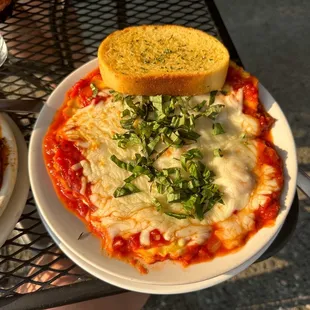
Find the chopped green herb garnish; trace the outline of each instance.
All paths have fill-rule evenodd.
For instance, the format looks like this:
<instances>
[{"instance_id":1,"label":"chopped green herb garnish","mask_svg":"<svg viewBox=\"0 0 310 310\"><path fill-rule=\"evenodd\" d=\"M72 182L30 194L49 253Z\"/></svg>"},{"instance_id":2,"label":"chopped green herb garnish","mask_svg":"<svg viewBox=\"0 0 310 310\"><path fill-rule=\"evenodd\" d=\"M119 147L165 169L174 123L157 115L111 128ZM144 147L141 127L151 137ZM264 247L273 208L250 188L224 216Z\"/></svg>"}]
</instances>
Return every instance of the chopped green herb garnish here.
<instances>
[{"instance_id":1,"label":"chopped green herb garnish","mask_svg":"<svg viewBox=\"0 0 310 310\"><path fill-rule=\"evenodd\" d=\"M196 105L193 109L195 111L199 111L205 106L206 102L206 100L203 100L201 103Z\"/></svg>"},{"instance_id":2,"label":"chopped green herb garnish","mask_svg":"<svg viewBox=\"0 0 310 310\"><path fill-rule=\"evenodd\" d=\"M181 192L176 190L172 188L171 192L169 193L168 191L167 196L167 201L168 203L172 203L181 202Z\"/></svg>"},{"instance_id":3,"label":"chopped green herb garnish","mask_svg":"<svg viewBox=\"0 0 310 310\"><path fill-rule=\"evenodd\" d=\"M92 91L92 97L96 97L98 93L98 88L94 85L96 84L90 83L90 87Z\"/></svg>"},{"instance_id":4,"label":"chopped green herb garnish","mask_svg":"<svg viewBox=\"0 0 310 310\"><path fill-rule=\"evenodd\" d=\"M92 232L81 232L78 238L78 240L82 240L88 237L91 233Z\"/></svg>"},{"instance_id":5,"label":"chopped green herb garnish","mask_svg":"<svg viewBox=\"0 0 310 310\"><path fill-rule=\"evenodd\" d=\"M119 167L132 173L124 180L125 184L114 191L115 198L136 193L141 191L131 182L141 175L148 176L150 182L156 187L158 193L164 195L167 203L179 203L183 208L183 212L170 212L155 197L152 202L158 211L177 219L194 218L203 219L205 212L209 211L216 203L223 203L221 193L217 185L213 183L215 175L202 163L203 153L197 148L193 148L181 154L180 161L182 168L174 167L159 170L154 167L154 162L171 147L180 148L198 140L200 136L195 129L195 123L198 118L205 117L215 120L224 106L214 104L217 91L211 92L208 105L205 100L193 107L189 106L190 97L184 96L175 97L169 96L129 96L111 91L115 101L120 100L124 106L120 123L125 132L121 134L115 134L112 138L118 142L118 146L124 149L136 145L140 146L141 154L137 153L134 160L125 162L112 155L111 160ZM212 133L216 135L225 132L220 123L214 123ZM214 156L221 156L221 150L214 150Z\"/></svg>"},{"instance_id":6,"label":"chopped green herb garnish","mask_svg":"<svg viewBox=\"0 0 310 310\"><path fill-rule=\"evenodd\" d=\"M122 101L123 103L124 96L120 93L119 93L114 90L110 90L109 93L113 96L113 100L114 102L117 101Z\"/></svg>"},{"instance_id":7,"label":"chopped green herb garnish","mask_svg":"<svg viewBox=\"0 0 310 310\"><path fill-rule=\"evenodd\" d=\"M161 204L158 200L159 199L154 198L153 197L152 202L155 206L157 211L160 212L161 212L163 208Z\"/></svg>"},{"instance_id":8,"label":"chopped green herb garnish","mask_svg":"<svg viewBox=\"0 0 310 310\"><path fill-rule=\"evenodd\" d=\"M169 49L165 49L164 52L165 54L169 54L174 52L173 51Z\"/></svg>"},{"instance_id":9,"label":"chopped green herb garnish","mask_svg":"<svg viewBox=\"0 0 310 310\"><path fill-rule=\"evenodd\" d=\"M209 106L210 106L215 102L215 98L218 91L211 91L210 93Z\"/></svg>"},{"instance_id":10,"label":"chopped green herb garnish","mask_svg":"<svg viewBox=\"0 0 310 310\"><path fill-rule=\"evenodd\" d=\"M180 159L183 169L187 171L187 166L186 164L188 160L198 159L202 159L202 154L200 150L195 148L190 150L185 153L182 154Z\"/></svg>"},{"instance_id":11,"label":"chopped green herb garnish","mask_svg":"<svg viewBox=\"0 0 310 310\"><path fill-rule=\"evenodd\" d=\"M170 212L165 212L165 214L171 217L173 217L179 219L185 219L191 216L187 214L182 214Z\"/></svg>"},{"instance_id":12,"label":"chopped green herb garnish","mask_svg":"<svg viewBox=\"0 0 310 310\"><path fill-rule=\"evenodd\" d=\"M196 118L203 116L207 117L213 120L215 120L216 119L218 115L221 111L223 109L224 105L218 105L220 104L216 105L208 106L208 108L200 114L197 115Z\"/></svg>"},{"instance_id":13,"label":"chopped green herb garnish","mask_svg":"<svg viewBox=\"0 0 310 310\"><path fill-rule=\"evenodd\" d=\"M114 155L113 154L110 158L117 166L128 171L132 171L134 169L134 165L133 165L130 163L125 163L125 162L120 160Z\"/></svg>"},{"instance_id":14,"label":"chopped green herb garnish","mask_svg":"<svg viewBox=\"0 0 310 310\"><path fill-rule=\"evenodd\" d=\"M129 132L130 133L120 134L116 134L113 136L113 140L117 140L118 142L118 146L124 149L124 148L128 148L126 147L138 144L141 144L141 140L138 136L137 134Z\"/></svg>"},{"instance_id":15,"label":"chopped green herb garnish","mask_svg":"<svg viewBox=\"0 0 310 310\"><path fill-rule=\"evenodd\" d=\"M128 118L130 119L125 119L120 121L120 123L122 127L122 128L127 129L131 129L133 126L133 124L135 120L134 118Z\"/></svg>"},{"instance_id":16,"label":"chopped green herb garnish","mask_svg":"<svg viewBox=\"0 0 310 310\"><path fill-rule=\"evenodd\" d=\"M118 187L115 191L113 195L116 198L128 195L135 193L140 192L139 188L137 188L134 184L130 183L125 183L125 185L121 187Z\"/></svg>"},{"instance_id":17,"label":"chopped green herb garnish","mask_svg":"<svg viewBox=\"0 0 310 310\"><path fill-rule=\"evenodd\" d=\"M223 157L223 153L221 149L219 148L215 149L213 151L214 156L217 157Z\"/></svg>"},{"instance_id":18,"label":"chopped green herb garnish","mask_svg":"<svg viewBox=\"0 0 310 310\"><path fill-rule=\"evenodd\" d=\"M221 124L219 123L214 123L212 127L212 133L213 135L217 135L225 133L225 132Z\"/></svg>"},{"instance_id":19,"label":"chopped green herb garnish","mask_svg":"<svg viewBox=\"0 0 310 310\"><path fill-rule=\"evenodd\" d=\"M243 144L246 145L248 145L248 142L247 135L244 133L243 132L240 136L241 139Z\"/></svg>"}]
</instances>

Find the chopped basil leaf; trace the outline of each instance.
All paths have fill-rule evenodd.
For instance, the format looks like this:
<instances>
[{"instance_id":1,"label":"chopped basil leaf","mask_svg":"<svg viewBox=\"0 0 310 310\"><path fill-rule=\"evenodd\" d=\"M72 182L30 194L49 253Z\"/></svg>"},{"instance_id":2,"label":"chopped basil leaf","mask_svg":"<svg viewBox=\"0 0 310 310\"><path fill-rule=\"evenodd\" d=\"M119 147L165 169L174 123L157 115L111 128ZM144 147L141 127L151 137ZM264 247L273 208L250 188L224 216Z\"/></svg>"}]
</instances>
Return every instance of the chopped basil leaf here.
<instances>
[{"instance_id":1,"label":"chopped basil leaf","mask_svg":"<svg viewBox=\"0 0 310 310\"><path fill-rule=\"evenodd\" d=\"M221 149L219 148L215 149L213 151L214 156L217 157L223 157L223 153Z\"/></svg>"},{"instance_id":2,"label":"chopped basil leaf","mask_svg":"<svg viewBox=\"0 0 310 310\"><path fill-rule=\"evenodd\" d=\"M181 169L179 168L170 167L172 168L167 168L162 170L162 174L165 176L170 176L171 179L175 182L179 181L181 178Z\"/></svg>"},{"instance_id":3,"label":"chopped basil leaf","mask_svg":"<svg viewBox=\"0 0 310 310\"><path fill-rule=\"evenodd\" d=\"M81 232L78 238L78 240L82 240L88 237L91 233L92 232Z\"/></svg>"},{"instance_id":4,"label":"chopped basil leaf","mask_svg":"<svg viewBox=\"0 0 310 310\"><path fill-rule=\"evenodd\" d=\"M162 151L158 152L155 158L154 157L154 162L162 155L169 149L171 145L168 146L164 149Z\"/></svg>"},{"instance_id":5,"label":"chopped basil leaf","mask_svg":"<svg viewBox=\"0 0 310 310\"><path fill-rule=\"evenodd\" d=\"M141 144L141 141L139 137L134 133L127 133L123 134L115 134L112 139L114 140L118 140L118 146L123 149L129 146L131 146L137 144Z\"/></svg>"},{"instance_id":6,"label":"chopped basil leaf","mask_svg":"<svg viewBox=\"0 0 310 310\"><path fill-rule=\"evenodd\" d=\"M180 159L183 169L187 171L187 167L186 165L187 161L194 159L202 159L202 154L200 150L196 148L192 149L191 149L185 153L182 154Z\"/></svg>"},{"instance_id":7,"label":"chopped basil leaf","mask_svg":"<svg viewBox=\"0 0 310 310\"><path fill-rule=\"evenodd\" d=\"M122 111L121 116L124 117L131 115L131 113L129 109L126 109Z\"/></svg>"},{"instance_id":8,"label":"chopped basil leaf","mask_svg":"<svg viewBox=\"0 0 310 310\"><path fill-rule=\"evenodd\" d=\"M135 186L134 184L130 183L125 183L125 185L121 187L118 187L115 191L113 195L116 198L140 192L140 189Z\"/></svg>"},{"instance_id":9,"label":"chopped basil leaf","mask_svg":"<svg viewBox=\"0 0 310 310\"><path fill-rule=\"evenodd\" d=\"M149 178L151 182L154 178L154 175L150 168L151 167L145 166L135 166L133 170L132 169L132 173L136 175L136 176L145 175L149 177Z\"/></svg>"},{"instance_id":10,"label":"chopped basil leaf","mask_svg":"<svg viewBox=\"0 0 310 310\"><path fill-rule=\"evenodd\" d=\"M130 183L131 182L138 177L142 175L145 175L149 177L149 178L151 182L154 178L154 175L152 173L149 168L141 166L135 166L131 171L132 173L133 174L124 180L126 183Z\"/></svg>"},{"instance_id":11,"label":"chopped basil leaf","mask_svg":"<svg viewBox=\"0 0 310 310\"><path fill-rule=\"evenodd\" d=\"M182 214L170 212L165 212L165 214L171 217L173 217L179 219L185 219L191 216L187 214Z\"/></svg>"},{"instance_id":12,"label":"chopped basil leaf","mask_svg":"<svg viewBox=\"0 0 310 310\"><path fill-rule=\"evenodd\" d=\"M193 191L195 191L195 189L200 187L201 183L198 179L194 178L192 178L188 183L188 188L192 190Z\"/></svg>"},{"instance_id":13,"label":"chopped basil leaf","mask_svg":"<svg viewBox=\"0 0 310 310\"><path fill-rule=\"evenodd\" d=\"M96 84L90 83L90 87L92 91L92 97L96 97L98 93L98 88L94 85Z\"/></svg>"},{"instance_id":14,"label":"chopped basil leaf","mask_svg":"<svg viewBox=\"0 0 310 310\"><path fill-rule=\"evenodd\" d=\"M245 139L246 138L246 134L244 133L243 132L240 136L241 139Z\"/></svg>"},{"instance_id":15,"label":"chopped basil leaf","mask_svg":"<svg viewBox=\"0 0 310 310\"><path fill-rule=\"evenodd\" d=\"M112 96L113 96L113 100L114 102L118 101L122 101L122 103L124 99L124 95L113 90L111 90L109 91Z\"/></svg>"},{"instance_id":16,"label":"chopped basil leaf","mask_svg":"<svg viewBox=\"0 0 310 310\"><path fill-rule=\"evenodd\" d=\"M182 114L183 115L177 115L172 117L171 123L171 127L177 128L181 127L185 127L187 124L187 120L186 115Z\"/></svg>"},{"instance_id":17,"label":"chopped basil leaf","mask_svg":"<svg viewBox=\"0 0 310 310\"><path fill-rule=\"evenodd\" d=\"M174 188L179 189L184 191L188 189L189 189L189 185L188 187L190 181L189 181L186 179L178 178L180 179L176 179L173 184ZM186 197L186 195L182 195L184 196L185 199ZM186 193L185 191L184 194Z\"/></svg>"},{"instance_id":18,"label":"chopped basil leaf","mask_svg":"<svg viewBox=\"0 0 310 310\"><path fill-rule=\"evenodd\" d=\"M198 204L198 202L195 206L196 215L199 220L203 220L204 218L203 206L202 204Z\"/></svg>"},{"instance_id":19,"label":"chopped basil leaf","mask_svg":"<svg viewBox=\"0 0 310 310\"><path fill-rule=\"evenodd\" d=\"M191 149L182 155L188 159L202 159L202 154L200 150L196 148L192 149Z\"/></svg>"},{"instance_id":20,"label":"chopped basil leaf","mask_svg":"<svg viewBox=\"0 0 310 310\"><path fill-rule=\"evenodd\" d=\"M167 195L167 202L169 203L173 203L180 202L182 197L182 195L180 191L176 191L176 189L173 189L171 186L170 189L171 187L171 192L168 192Z\"/></svg>"},{"instance_id":21,"label":"chopped basil leaf","mask_svg":"<svg viewBox=\"0 0 310 310\"><path fill-rule=\"evenodd\" d=\"M181 138L190 140L194 140L196 141L200 136L199 134L194 131L190 130L183 130L181 129L178 131L180 136L181 136Z\"/></svg>"},{"instance_id":22,"label":"chopped basil leaf","mask_svg":"<svg viewBox=\"0 0 310 310\"><path fill-rule=\"evenodd\" d=\"M215 91L211 91L210 93L209 104L210 107L215 101L215 98L218 91L216 90Z\"/></svg>"},{"instance_id":23,"label":"chopped basil leaf","mask_svg":"<svg viewBox=\"0 0 310 310\"><path fill-rule=\"evenodd\" d=\"M203 173L205 169L205 168L204 164L199 161L193 162L195 161L189 161L191 162L187 165L187 169L191 177L195 179L199 180L203 178Z\"/></svg>"},{"instance_id":24,"label":"chopped basil leaf","mask_svg":"<svg viewBox=\"0 0 310 310\"><path fill-rule=\"evenodd\" d=\"M158 136L152 140L147 146L147 150L149 154L152 154L155 148L159 142L160 140L160 136Z\"/></svg>"},{"instance_id":25,"label":"chopped basil leaf","mask_svg":"<svg viewBox=\"0 0 310 310\"><path fill-rule=\"evenodd\" d=\"M152 103L152 104L156 111L156 120L157 122L161 122L165 120L167 116L166 115L165 113L162 98L163 100L162 96L150 96L150 100Z\"/></svg>"},{"instance_id":26,"label":"chopped basil leaf","mask_svg":"<svg viewBox=\"0 0 310 310\"><path fill-rule=\"evenodd\" d=\"M216 104L218 105L214 105L207 107L207 109L199 115L196 116L196 118L203 116L207 117L213 120L215 120L216 119L218 115L221 111L223 109L224 105Z\"/></svg>"},{"instance_id":27,"label":"chopped basil leaf","mask_svg":"<svg viewBox=\"0 0 310 310\"><path fill-rule=\"evenodd\" d=\"M202 102L196 105L193 109L195 111L199 111L205 106L206 102L206 100L203 100Z\"/></svg>"},{"instance_id":28,"label":"chopped basil leaf","mask_svg":"<svg viewBox=\"0 0 310 310\"><path fill-rule=\"evenodd\" d=\"M133 165L129 163L125 163L125 162L120 160L114 155L113 154L110 158L117 166L128 171L132 171L134 168L134 166Z\"/></svg>"},{"instance_id":29,"label":"chopped basil leaf","mask_svg":"<svg viewBox=\"0 0 310 310\"><path fill-rule=\"evenodd\" d=\"M178 146L182 144L182 139L181 139L179 134L178 131L173 132L169 130L168 131L164 136L163 138L166 143L166 144Z\"/></svg>"},{"instance_id":30,"label":"chopped basil leaf","mask_svg":"<svg viewBox=\"0 0 310 310\"><path fill-rule=\"evenodd\" d=\"M244 132L243 135L242 133L240 137L242 141L242 142L244 145L248 145L249 144L248 141L247 136Z\"/></svg>"},{"instance_id":31,"label":"chopped basil leaf","mask_svg":"<svg viewBox=\"0 0 310 310\"><path fill-rule=\"evenodd\" d=\"M156 185L157 190L159 194L165 194L167 190L167 188L171 185L164 184L166 183L161 183L157 182Z\"/></svg>"},{"instance_id":32,"label":"chopped basil leaf","mask_svg":"<svg viewBox=\"0 0 310 310\"><path fill-rule=\"evenodd\" d=\"M213 135L217 135L225 133L225 132L221 124L219 123L214 123L212 127L212 133Z\"/></svg>"},{"instance_id":33,"label":"chopped basil leaf","mask_svg":"<svg viewBox=\"0 0 310 310\"><path fill-rule=\"evenodd\" d=\"M198 202L199 204L199 196L196 194L191 196L190 195L189 199L188 199L184 202L183 206L187 211L191 212L195 211L195 206Z\"/></svg>"},{"instance_id":34,"label":"chopped basil leaf","mask_svg":"<svg viewBox=\"0 0 310 310\"><path fill-rule=\"evenodd\" d=\"M190 130L194 130L195 128L195 117L192 113L192 115L190 115L189 120L189 126L188 126Z\"/></svg>"},{"instance_id":35,"label":"chopped basil leaf","mask_svg":"<svg viewBox=\"0 0 310 310\"><path fill-rule=\"evenodd\" d=\"M159 212L162 211L163 208L161 204L158 200L159 199L154 198L153 197L152 202L155 206L157 211Z\"/></svg>"},{"instance_id":36,"label":"chopped basil leaf","mask_svg":"<svg viewBox=\"0 0 310 310\"><path fill-rule=\"evenodd\" d=\"M128 118L130 119L122 120L121 119L120 123L122 127L122 128L127 129L131 129L133 126L133 124L135 120L134 118Z\"/></svg>"},{"instance_id":37,"label":"chopped basil leaf","mask_svg":"<svg viewBox=\"0 0 310 310\"><path fill-rule=\"evenodd\" d=\"M158 171L155 179L157 190L160 194L162 194L166 193L171 186L171 180L167 177L163 171L159 172Z\"/></svg>"},{"instance_id":38,"label":"chopped basil leaf","mask_svg":"<svg viewBox=\"0 0 310 310\"><path fill-rule=\"evenodd\" d=\"M126 183L130 183L138 177L140 175L134 174L131 175L123 181Z\"/></svg>"}]
</instances>

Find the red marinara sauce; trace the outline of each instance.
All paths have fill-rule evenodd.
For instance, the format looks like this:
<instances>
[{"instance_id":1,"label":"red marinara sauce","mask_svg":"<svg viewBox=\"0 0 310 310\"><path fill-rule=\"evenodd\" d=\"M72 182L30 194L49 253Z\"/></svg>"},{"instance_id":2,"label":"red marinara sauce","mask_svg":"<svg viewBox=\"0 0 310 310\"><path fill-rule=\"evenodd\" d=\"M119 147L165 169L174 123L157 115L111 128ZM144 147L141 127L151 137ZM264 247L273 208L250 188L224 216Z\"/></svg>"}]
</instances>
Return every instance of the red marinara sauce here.
<instances>
[{"instance_id":1,"label":"red marinara sauce","mask_svg":"<svg viewBox=\"0 0 310 310\"><path fill-rule=\"evenodd\" d=\"M140 232L127 237L117 236L111 241L106 232L98 230L87 222L85 218L89 211L95 208L88 199L91 193L90 184L87 184L85 195L80 193L81 187L82 169L72 170L72 166L78 163L84 158L80 151L72 142L68 141L58 131L70 117L70 109L74 104L81 108L93 103L106 99L99 96L94 96L91 83L101 89L102 81L99 70L96 69L78 82L68 91L64 103L57 113L52 124L49 129L44 141L44 151L45 161L57 192L64 204L87 224L92 233L101 239L103 243L110 242L110 254L126 259L139 268L143 274L147 270L138 265L136 251L141 248L148 249L167 245L171 242L166 241L158 229L150 231L150 243L147 247L140 244ZM250 115L259 120L261 131L259 139L258 159L257 165L267 164L276 168L277 173L276 177L279 184L283 184L282 162L273 146L270 130L274 120L265 110L258 98L258 82L256 78L247 73L231 62L228 72L226 82L234 90L243 89L244 97L243 113ZM200 245L187 246L182 255L175 259L169 253L165 256L155 254L154 262L168 259L177 260L185 266L191 264L210 260L217 256L225 255L240 248L229 250L225 248L215 233L216 227L215 223L210 237L204 244ZM255 212L256 228L244 238L243 244L261 228L274 222L280 207L279 200L281 192L279 191L268 196L267 202ZM234 214L239 213L235 210Z\"/></svg>"},{"instance_id":2,"label":"red marinara sauce","mask_svg":"<svg viewBox=\"0 0 310 310\"><path fill-rule=\"evenodd\" d=\"M283 185L283 174L282 161L274 148L272 140L271 128L275 121L265 110L263 106L259 101L258 94L258 80L233 63L231 63L227 74L226 82L235 90L242 88L244 94L243 113L250 115L259 120L261 132L258 150L258 158L257 165L260 166L266 164L274 167L277 172L275 177L278 183L279 184ZM256 213L257 230L264 226L272 224L277 216L280 206L279 198L280 200L281 191L269 195L267 203L259 208Z\"/></svg>"},{"instance_id":3,"label":"red marinara sauce","mask_svg":"<svg viewBox=\"0 0 310 310\"><path fill-rule=\"evenodd\" d=\"M232 88L234 90L243 89L244 100L243 109L243 113L250 115L254 117L259 120L261 129L261 136L266 140L272 141L270 129L274 122L274 120L265 110L263 106L259 101L258 94L258 80L253 76L246 72L240 67L232 63L231 64L228 70L226 81Z\"/></svg>"},{"instance_id":4,"label":"red marinara sauce","mask_svg":"<svg viewBox=\"0 0 310 310\"><path fill-rule=\"evenodd\" d=\"M282 161L270 142L262 140L258 142L258 165L262 165L266 164L275 168L276 172L274 178L280 186L281 189L284 181L283 176L283 172ZM266 196L268 197L267 202L263 205L261 205L255 213L256 219L256 224L257 230L265 226L272 225L278 214L280 207L280 199L281 191L278 191Z\"/></svg>"},{"instance_id":5,"label":"red marinara sauce","mask_svg":"<svg viewBox=\"0 0 310 310\"><path fill-rule=\"evenodd\" d=\"M69 112L72 106L84 107L90 104L94 99L95 103L105 98L98 96L93 97L93 92L91 88L91 83L95 84L102 83L99 68L90 73L84 78L79 81L67 92L64 103L57 112L53 121L44 139L43 151L47 167L58 195L65 205L84 221L90 208L94 208L88 198L91 193L90 184L87 184L85 194L80 193L81 187L82 169L73 170L72 166L78 163L85 158L73 142L67 140L59 130L66 122L71 117Z\"/></svg>"},{"instance_id":6,"label":"red marinara sauce","mask_svg":"<svg viewBox=\"0 0 310 310\"><path fill-rule=\"evenodd\" d=\"M114 252L121 256L127 256L134 252L143 246L140 243L140 233L137 233L130 236L130 237L126 239L120 236L118 236L113 239L113 248ZM155 229L150 232L150 244L147 246L142 247L147 249L161 246L170 244L169 243L169 242L164 239L162 235L158 229Z\"/></svg>"},{"instance_id":7,"label":"red marinara sauce","mask_svg":"<svg viewBox=\"0 0 310 310\"><path fill-rule=\"evenodd\" d=\"M93 91L91 87L91 84L95 84L95 81L102 81L99 69L96 69L89 74L84 78L78 81L67 93L69 98L72 99L78 97L80 102L80 106L84 107L90 104L93 96ZM95 99L101 99L96 96Z\"/></svg>"}]
</instances>

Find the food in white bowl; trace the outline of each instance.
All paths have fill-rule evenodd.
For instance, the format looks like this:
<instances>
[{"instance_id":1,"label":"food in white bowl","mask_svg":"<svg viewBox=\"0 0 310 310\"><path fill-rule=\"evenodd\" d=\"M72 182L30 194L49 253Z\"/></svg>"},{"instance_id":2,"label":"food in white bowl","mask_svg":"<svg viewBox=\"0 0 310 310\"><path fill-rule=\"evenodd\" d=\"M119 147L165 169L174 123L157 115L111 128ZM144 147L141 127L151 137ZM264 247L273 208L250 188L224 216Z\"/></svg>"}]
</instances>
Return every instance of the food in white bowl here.
<instances>
[{"instance_id":1,"label":"food in white bowl","mask_svg":"<svg viewBox=\"0 0 310 310\"><path fill-rule=\"evenodd\" d=\"M30 144L30 168L36 161L38 170L31 172L31 181L35 196L42 215L57 237L76 254L98 268L117 276L146 283L178 284L199 281L221 274L240 265L262 249L274 236L284 221L295 192L296 178L296 155L290 130L281 111L264 89L262 101L271 112L272 118L264 109L258 98L258 81L232 62L223 81L223 87L206 94L198 94L194 86L192 96L158 94L152 96L123 94L108 87L108 81L101 79L97 63L93 61L80 69L64 81L50 98L40 116ZM83 220L91 231L98 237L105 252L101 252L96 238L80 236L83 225L61 205L66 206ZM285 162L291 173L291 178L283 178L282 162L272 142L288 152ZM106 254L130 263L148 275L142 275L119 261L108 258ZM45 163L52 178L58 197L54 192L45 170ZM280 141L279 130L287 133L288 141ZM272 130L273 139L270 132L274 117L279 119ZM44 143L45 162L39 152ZM60 101L68 90L64 103L60 106ZM285 190L280 203L283 180ZM181 262L186 268L172 262ZM277 216L281 206L283 211ZM58 109L56 116L51 115Z\"/></svg>"},{"instance_id":2,"label":"food in white bowl","mask_svg":"<svg viewBox=\"0 0 310 310\"><path fill-rule=\"evenodd\" d=\"M13 133L4 116L0 113L0 217L5 210L12 194L16 180L17 175L18 163L17 148L15 138Z\"/></svg>"},{"instance_id":3,"label":"food in white bowl","mask_svg":"<svg viewBox=\"0 0 310 310\"><path fill-rule=\"evenodd\" d=\"M24 209L29 192L28 159L28 151L26 143L23 136L18 127L8 115L3 113L4 114L0 114L0 122L1 134L5 144L3 151L5 155L7 147L7 157L2 158L5 164L3 166L4 170L2 184L0 191L0 205L1 209L0 224L1 229L0 240L0 247L3 245L11 233L19 219Z\"/></svg>"}]
</instances>

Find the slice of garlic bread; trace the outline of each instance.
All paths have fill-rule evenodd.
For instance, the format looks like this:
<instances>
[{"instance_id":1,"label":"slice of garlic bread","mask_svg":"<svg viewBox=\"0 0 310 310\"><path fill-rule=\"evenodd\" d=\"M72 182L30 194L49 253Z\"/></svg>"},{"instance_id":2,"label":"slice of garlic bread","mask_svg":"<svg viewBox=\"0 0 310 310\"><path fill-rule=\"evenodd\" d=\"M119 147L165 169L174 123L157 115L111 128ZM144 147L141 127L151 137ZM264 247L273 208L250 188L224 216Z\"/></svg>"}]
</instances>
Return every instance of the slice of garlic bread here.
<instances>
[{"instance_id":1,"label":"slice of garlic bread","mask_svg":"<svg viewBox=\"0 0 310 310\"><path fill-rule=\"evenodd\" d=\"M142 26L130 27L110 34L101 44L98 53L100 72L105 83L114 90L131 95L155 95L159 94L176 95L193 95L207 93L221 88L224 84L229 64L229 53L222 43L215 38L199 30L175 25L146 25Z\"/></svg>"}]
</instances>

